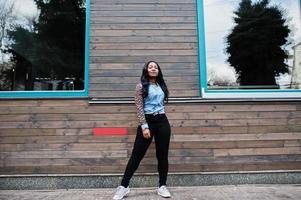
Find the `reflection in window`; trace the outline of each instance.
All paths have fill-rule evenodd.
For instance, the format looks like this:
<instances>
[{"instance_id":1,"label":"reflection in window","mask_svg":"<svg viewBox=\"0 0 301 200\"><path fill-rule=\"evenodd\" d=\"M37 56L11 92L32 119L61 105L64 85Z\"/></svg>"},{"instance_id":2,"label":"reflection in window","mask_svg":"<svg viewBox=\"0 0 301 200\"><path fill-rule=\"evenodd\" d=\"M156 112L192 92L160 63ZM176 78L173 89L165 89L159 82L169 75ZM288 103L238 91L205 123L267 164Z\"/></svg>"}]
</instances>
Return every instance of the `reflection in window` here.
<instances>
[{"instance_id":1,"label":"reflection in window","mask_svg":"<svg viewBox=\"0 0 301 200\"><path fill-rule=\"evenodd\" d=\"M300 0L229 0L225 1L213 0L204 0L205 37L206 49L207 84L209 89L301 89L301 30L300 7Z\"/></svg>"},{"instance_id":2,"label":"reflection in window","mask_svg":"<svg viewBox=\"0 0 301 200\"><path fill-rule=\"evenodd\" d=\"M64 90L84 90L84 77L85 37L85 15L86 9L85 0L0 0L0 43L1 47L0 52L0 91L23 91Z\"/></svg>"}]
</instances>

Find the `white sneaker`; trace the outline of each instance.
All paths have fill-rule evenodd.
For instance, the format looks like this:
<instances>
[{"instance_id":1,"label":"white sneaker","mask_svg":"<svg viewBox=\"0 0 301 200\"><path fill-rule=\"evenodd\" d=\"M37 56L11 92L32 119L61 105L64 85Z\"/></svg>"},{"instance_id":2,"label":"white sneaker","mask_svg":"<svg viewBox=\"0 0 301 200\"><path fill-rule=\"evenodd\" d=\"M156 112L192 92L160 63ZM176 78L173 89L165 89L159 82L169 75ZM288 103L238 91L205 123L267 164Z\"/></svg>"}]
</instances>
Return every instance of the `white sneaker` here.
<instances>
[{"instance_id":1,"label":"white sneaker","mask_svg":"<svg viewBox=\"0 0 301 200\"><path fill-rule=\"evenodd\" d=\"M117 190L113 198L115 200L119 200L123 199L123 197L127 195L130 191L130 188L129 187L125 188L124 186L119 186L118 185Z\"/></svg>"},{"instance_id":2,"label":"white sneaker","mask_svg":"<svg viewBox=\"0 0 301 200\"><path fill-rule=\"evenodd\" d=\"M159 187L157 191L158 195L159 195L166 198L170 198L171 196L171 195L166 186L164 185L160 187L160 189Z\"/></svg>"}]
</instances>

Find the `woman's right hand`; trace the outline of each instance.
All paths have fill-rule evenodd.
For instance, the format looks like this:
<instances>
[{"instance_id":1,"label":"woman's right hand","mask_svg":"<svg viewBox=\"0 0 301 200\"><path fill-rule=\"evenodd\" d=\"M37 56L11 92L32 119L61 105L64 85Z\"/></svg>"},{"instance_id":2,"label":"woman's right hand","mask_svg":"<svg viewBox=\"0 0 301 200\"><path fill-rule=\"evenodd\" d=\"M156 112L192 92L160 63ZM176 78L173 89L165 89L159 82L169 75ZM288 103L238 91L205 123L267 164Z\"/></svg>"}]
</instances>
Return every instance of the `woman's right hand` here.
<instances>
[{"instance_id":1,"label":"woman's right hand","mask_svg":"<svg viewBox=\"0 0 301 200\"><path fill-rule=\"evenodd\" d=\"M143 137L147 139L151 138L151 134L149 129L148 128L144 128L146 129L143 129Z\"/></svg>"}]
</instances>

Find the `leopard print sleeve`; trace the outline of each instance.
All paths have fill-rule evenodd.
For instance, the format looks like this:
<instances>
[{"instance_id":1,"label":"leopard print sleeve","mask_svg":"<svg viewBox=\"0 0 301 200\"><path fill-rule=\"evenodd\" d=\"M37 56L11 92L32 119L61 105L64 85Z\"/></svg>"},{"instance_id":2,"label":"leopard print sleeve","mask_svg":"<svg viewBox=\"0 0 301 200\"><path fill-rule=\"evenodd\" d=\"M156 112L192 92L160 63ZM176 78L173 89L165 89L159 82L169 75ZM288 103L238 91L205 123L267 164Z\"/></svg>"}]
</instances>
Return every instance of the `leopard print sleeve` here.
<instances>
[{"instance_id":1,"label":"leopard print sleeve","mask_svg":"<svg viewBox=\"0 0 301 200\"><path fill-rule=\"evenodd\" d=\"M142 127L143 128L148 128L148 126L145 118L144 111L144 103L142 93L142 84L140 83L139 82L136 86L135 103L137 112L137 116L139 121L139 123Z\"/></svg>"}]
</instances>

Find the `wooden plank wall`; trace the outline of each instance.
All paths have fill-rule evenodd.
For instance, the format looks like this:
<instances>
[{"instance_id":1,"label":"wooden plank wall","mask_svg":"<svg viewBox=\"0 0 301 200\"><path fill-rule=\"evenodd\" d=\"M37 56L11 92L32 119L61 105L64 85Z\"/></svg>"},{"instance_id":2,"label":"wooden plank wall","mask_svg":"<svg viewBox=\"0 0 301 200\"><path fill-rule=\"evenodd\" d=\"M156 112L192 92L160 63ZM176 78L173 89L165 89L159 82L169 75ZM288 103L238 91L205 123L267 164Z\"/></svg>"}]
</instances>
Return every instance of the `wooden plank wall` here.
<instances>
[{"instance_id":1,"label":"wooden plank wall","mask_svg":"<svg viewBox=\"0 0 301 200\"><path fill-rule=\"evenodd\" d=\"M86 99L76 100L55 99L51 100L0 100L0 174L77 173L122 173L129 158L135 137L137 122L134 104L110 104L90 105ZM89 97L133 97L135 85L139 78L143 64L148 60L155 60L160 63L173 97L199 96L199 82L197 57L196 15L195 0L91 0L91 35L89 93ZM229 171L250 170L301 169L301 102L237 102L209 103L175 103L167 105L167 111L172 127L172 135L169 160L171 172ZM92 129L99 127L126 127L130 135L122 136L93 136ZM155 146L152 144L138 171L143 172L156 172Z\"/></svg>"},{"instance_id":2,"label":"wooden plank wall","mask_svg":"<svg viewBox=\"0 0 301 200\"><path fill-rule=\"evenodd\" d=\"M171 96L177 97L199 96L199 72L198 61L196 19L196 0L91 0L90 58L89 75L89 96L105 98L108 97L133 97L135 86L139 80L144 63L151 59L159 62L168 85L171 90Z\"/></svg>"},{"instance_id":3,"label":"wooden plank wall","mask_svg":"<svg viewBox=\"0 0 301 200\"><path fill-rule=\"evenodd\" d=\"M72 173L122 173L129 158L134 140L137 123L134 104L115 104L89 105L86 100L0 100L0 174ZM301 102L237 102L235 103L219 103L171 104L167 105L167 111L172 127L172 136L170 150L170 172L185 172L255 170L301 169ZM125 136L93 136L92 131L96 127L128 127L129 134ZM152 144L138 171L143 172L156 172L155 148Z\"/></svg>"}]
</instances>

